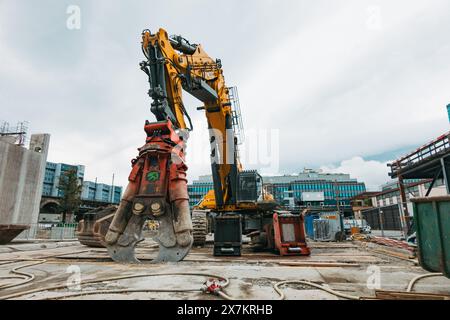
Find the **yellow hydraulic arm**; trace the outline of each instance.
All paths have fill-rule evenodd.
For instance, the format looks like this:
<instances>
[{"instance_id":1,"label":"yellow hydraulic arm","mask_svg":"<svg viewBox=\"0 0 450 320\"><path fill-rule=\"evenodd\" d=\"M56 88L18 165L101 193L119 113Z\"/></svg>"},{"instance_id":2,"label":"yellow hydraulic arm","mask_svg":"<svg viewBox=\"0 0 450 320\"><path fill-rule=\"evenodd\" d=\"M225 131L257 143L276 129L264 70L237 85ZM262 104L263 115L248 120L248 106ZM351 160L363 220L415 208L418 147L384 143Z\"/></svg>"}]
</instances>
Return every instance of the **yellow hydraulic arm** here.
<instances>
[{"instance_id":1,"label":"yellow hydraulic arm","mask_svg":"<svg viewBox=\"0 0 450 320\"><path fill-rule=\"evenodd\" d=\"M203 106L197 109L204 110L207 120L210 134L211 152L211 164L214 187L215 200L217 208L222 208L232 206L236 203L236 181L238 172L242 170L238 158L236 146L237 142L233 130L233 112L229 94L230 89L226 87L220 59L215 60L210 57L199 44L192 44L180 36L169 36L165 30L159 29L154 35L148 30L144 30L142 34L142 50L147 59L140 64L142 70L148 75L150 87L149 94L152 99L151 111L155 114L158 121L170 120L176 128L183 130L192 130L192 124L188 114L183 104L182 93L183 89L203 102Z\"/></svg>"}]
</instances>

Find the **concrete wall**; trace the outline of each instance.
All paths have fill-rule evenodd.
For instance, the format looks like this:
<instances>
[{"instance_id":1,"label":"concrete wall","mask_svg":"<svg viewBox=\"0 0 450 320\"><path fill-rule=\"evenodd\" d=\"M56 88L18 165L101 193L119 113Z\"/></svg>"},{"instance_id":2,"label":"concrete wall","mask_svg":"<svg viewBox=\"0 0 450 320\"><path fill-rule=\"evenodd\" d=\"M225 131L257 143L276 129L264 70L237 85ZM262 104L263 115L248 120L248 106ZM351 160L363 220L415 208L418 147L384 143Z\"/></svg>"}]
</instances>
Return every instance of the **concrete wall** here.
<instances>
[{"instance_id":1,"label":"concrete wall","mask_svg":"<svg viewBox=\"0 0 450 320\"><path fill-rule=\"evenodd\" d=\"M0 224L26 224L38 222L39 208L41 197L46 162L50 138L50 134L33 134L31 138L29 149L11 143L6 139L0 139Z\"/></svg>"}]
</instances>

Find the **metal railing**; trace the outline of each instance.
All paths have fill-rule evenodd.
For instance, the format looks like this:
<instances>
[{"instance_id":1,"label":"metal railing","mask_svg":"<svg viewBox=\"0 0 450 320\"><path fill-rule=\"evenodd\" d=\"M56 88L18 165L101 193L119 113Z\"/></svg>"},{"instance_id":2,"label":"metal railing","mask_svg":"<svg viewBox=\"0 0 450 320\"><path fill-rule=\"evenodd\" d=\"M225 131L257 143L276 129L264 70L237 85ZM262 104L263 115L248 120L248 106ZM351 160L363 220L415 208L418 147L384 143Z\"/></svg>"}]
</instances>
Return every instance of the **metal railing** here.
<instances>
[{"instance_id":1,"label":"metal railing","mask_svg":"<svg viewBox=\"0 0 450 320\"><path fill-rule=\"evenodd\" d=\"M424 160L427 160L439 154L444 153L450 149L450 145L449 138L450 132L442 135L436 139L420 147L414 151L404 156L390 164L391 170L390 177L396 177L401 170L407 167L412 166Z\"/></svg>"},{"instance_id":2,"label":"metal railing","mask_svg":"<svg viewBox=\"0 0 450 320\"><path fill-rule=\"evenodd\" d=\"M228 87L228 96L231 104L232 110L232 122L234 134L237 139L237 143L238 145L242 145L244 141L245 136L244 133L243 121L242 121L240 105L237 87Z\"/></svg>"},{"instance_id":3,"label":"metal railing","mask_svg":"<svg viewBox=\"0 0 450 320\"><path fill-rule=\"evenodd\" d=\"M75 233L77 229L77 223L68 223L64 224L60 223L37 223L35 224L30 224L30 228L24 231L15 238L15 240L35 240L39 239L58 240L76 240L76 236Z\"/></svg>"}]
</instances>

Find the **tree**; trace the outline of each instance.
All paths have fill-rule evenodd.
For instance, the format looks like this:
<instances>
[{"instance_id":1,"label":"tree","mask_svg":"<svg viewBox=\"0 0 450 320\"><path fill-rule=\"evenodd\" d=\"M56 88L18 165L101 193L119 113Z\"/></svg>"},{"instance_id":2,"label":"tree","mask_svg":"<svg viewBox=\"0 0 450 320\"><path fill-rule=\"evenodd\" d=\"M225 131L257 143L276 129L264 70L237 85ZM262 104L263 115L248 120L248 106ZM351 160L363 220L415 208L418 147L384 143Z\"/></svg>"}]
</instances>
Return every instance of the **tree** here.
<instances>
[{"instance_id":1,"label":"tree","mask_svg":"<svg viewBox=\"0 0 450 320\"><path fill-rule=\"evenodd\" d=\"M60 203L60 211L63 215L62 222L65 223L67 214L73 214L77 212L81 203L81 194L82 186L79 182L77 176L76 170L68 170L61 176L59 186L62 196Z\"/></svg>"}]
</instances>

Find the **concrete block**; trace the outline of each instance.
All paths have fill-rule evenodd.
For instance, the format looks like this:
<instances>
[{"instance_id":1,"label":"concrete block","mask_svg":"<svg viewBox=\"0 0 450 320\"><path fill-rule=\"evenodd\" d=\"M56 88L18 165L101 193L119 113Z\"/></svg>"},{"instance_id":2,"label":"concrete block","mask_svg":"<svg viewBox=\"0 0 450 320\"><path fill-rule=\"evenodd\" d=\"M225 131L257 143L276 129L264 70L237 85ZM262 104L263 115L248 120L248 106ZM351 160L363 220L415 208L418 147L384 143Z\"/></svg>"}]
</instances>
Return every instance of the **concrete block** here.
<instances>
[{"instance_id":1,"label":"concrete block","mask_svg":"<svg viewBox=\"0 0 450 320\"><path fill-rule=\"evenodd\" d=\"M32 134L29 149L11 143L6 139L0 140L0 224L29 224L38 222L39 208L40 201L42 194L43 182L50 138L50 134Z\"/></svg>"}]
</instances>

